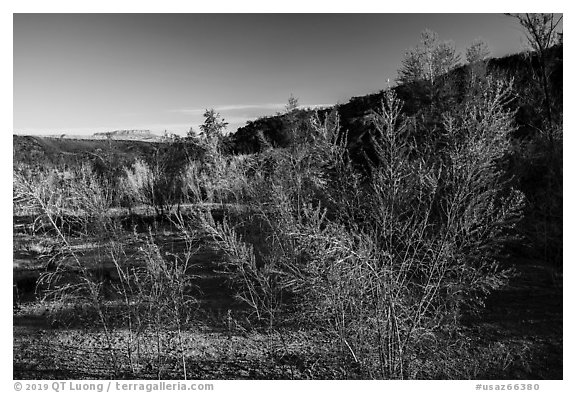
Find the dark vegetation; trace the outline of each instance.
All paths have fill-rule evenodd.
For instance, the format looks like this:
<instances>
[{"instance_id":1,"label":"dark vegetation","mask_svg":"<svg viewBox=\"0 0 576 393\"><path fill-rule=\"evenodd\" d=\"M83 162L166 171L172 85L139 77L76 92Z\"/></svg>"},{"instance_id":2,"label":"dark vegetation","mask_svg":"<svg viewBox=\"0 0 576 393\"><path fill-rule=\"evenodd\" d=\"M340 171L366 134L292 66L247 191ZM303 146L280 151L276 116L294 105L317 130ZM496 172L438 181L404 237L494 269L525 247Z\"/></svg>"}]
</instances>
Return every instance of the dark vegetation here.
<instances>
[{"instance_id":1,"label":"dark vegetation","mask_svg":"<svg viewBox=\"0 0 576 393\"><path fill-rule=\"evenodd\" d=\"M562 379L562 43L501 59L489 59L481 41L470 47L465 66L451 47L427 30L419 46L407 53L398 86L327 110L298 109L294 97L282 115L255 120L228 137L222 134L226 124L216 112L207 110L201 136L170 137L161 143L62 140L14 136L14 378L311 378ZM438 63L424 64L426 58L438 59Z\"/></svg>"}]
</instances>

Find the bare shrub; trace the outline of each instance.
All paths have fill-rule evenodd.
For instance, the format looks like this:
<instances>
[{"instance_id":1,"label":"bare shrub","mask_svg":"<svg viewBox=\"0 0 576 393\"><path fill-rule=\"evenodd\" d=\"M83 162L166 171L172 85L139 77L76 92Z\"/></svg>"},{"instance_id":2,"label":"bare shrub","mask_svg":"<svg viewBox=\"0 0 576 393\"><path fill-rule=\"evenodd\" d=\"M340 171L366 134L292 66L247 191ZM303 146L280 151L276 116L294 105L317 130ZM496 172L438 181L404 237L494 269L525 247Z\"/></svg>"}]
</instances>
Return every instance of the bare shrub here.
<instances>
[{"instance_id":1,"label":"bare shrub","mask_svg":"<svg viewBox=\"0 0 576 393\"><path fill-rule=\"evenodd\" d=\"M107 350L115 376L141 375L145 367L155 363L157 377L163 376L166 360L178 358L184 380L188 375L183 335L195 312L194 276L190 274L190 258L197 251L191 239L184 239L183 249L176 252L162 251L151 232L143 244L138 235L127 235L111 211L110 190L95 179L87 165L78 171L64 176L56 171L35 173L20 171L14 173L14 191L21 205L47 223L58 240L57 249L38 280L38 289L45 300L53 305L50 319L57 324L83 324L79 319L86 319L90 327L103 329ZM137 253L127 252L126 244L141 245ZM155 352L150 351L150 335L155 338ZM134 172L146 180L146 170ZM131 178L138 186L139 177ZM97 324L91 319L95 314Z\"/></svg>"},{"instance_id":2,"label":"bare shrub","mask_svg":"<svg viewBox=\"0 0 576 393\"><path fill-rule=\"evenodd\" d=\"M418 375L417 363L410 363L429 340L451 342L463 314L479 310L486 295L504 283L508 273L498 268L503 244L512 238L510 231L521 216L523 194L511 188L500 167L508 148L508 135L512 130L512 116L504 108L510 89L502 83L491 82L481 99L472 103L460 113L445 116L443 148L433 157L428 146L418 146L409 136L399 100L389 91L380 111L374 113L373 122L376 132L372 140L376 155L370 162L369 178L363 179L347 158L344 147L339 144L337 121L331 123L314 120L315 144L297 145L288 150L275 152L274 166L269 171L257 170L252 182L251 207L255 213L251 220L265 223L264 244L242 236L226 223L221 225L206 224L228 256L226 264L241 280L240 296L256 310L273 308L276 322L283 311L297 309L301 316L300 323L320 329L336 339L343 364L356 373L372 377L395 378Z\"/></svg>"},{"instance_id":3,"label":"bare shrub","mask_svg":"<svg viewBox=\"0 0 576 393\"><path fill-rule=\"evenodd\" d=\"M183 174L183 186L189 202L196 203L200 202L215 203L236 203L244 201L248 186L248 172L250 172L252 165L252 157L248 156L224 156L217 152L215 152L208 161L192 161L187 164Z\"/></svg>"},{"instance_id":4,"label":"bare shrub","mask_svg":"<svg viewBox=\"0 0 576 393\"><path fill-rule=\"evenodd\" d=\"M152 156L148 162L138 159L134 163L131 168L125 168L125 177L120 183L125 194L124 199L128 205L139 204L147 205L155 209L157 216L163 216L169 213L174 206L180 207L185 195L185 188L183 182L183 176L188 154L186 140L175 135L167 135L161 145L157 147Z\"/></svg>"},{"instance_id":5,"label":"bare shrub","mask_svg":"<svg viewBox=\"0 0 576 393\"><path fill-rule=\"evenodd\" d=\"M183 335L185 328L193 318L196 300L192 294L195 278L189 271L191 257L196 250L190 243L186 243L186 248L183 254L163 252L155 242L153 235L149 234L148 240L140 249L140 256L144 261L144 266L135 266L124 258L114 258L114 264L120 278L116 286L118 293L122 295L127 312L130 336L126 344L131 365L135 373L151 360L138 349L146 347L146 332L153 331L157 377L162 378L165 360L174 356L180 359L183 379L188 379L187 366ZM171 352L172 340L176 340L177 353ZM169 333L175 331L175 336Z\"/></svg>"},{"instance_id":6,"label":"bare shrub","mask_svg":"<svg viewBox=\"0 0 576 393\"><path fill-rule=\"evenodd\" d=\"M253 245L244 241L241 235L225 219L220 225L209 218L201 220L203 229L209 233L219 249L225 253L225 260L222 265L224 269L230 276L231 283L238 289L237 298L247 304L255 315L258 321L265 321L272 326L281 303L274 263L257 263Z\"/></svg>"},{"instance_id":7,"label":"bare shrub","mask_svg":"<svg viewBox=\"0 0 576 393\"><path fill-rule=\"evenodd\" d=\"M15 172L14 177L15 191L30 210L37 212L39 218L45 219L55 233L60 245L59 251L50 262L52 266L47 266L47 270L39 277L38 286L45 287L47 296L63 301L70 298L80 302L86 301L93 307L104 330L111 359L116 371L118 367L117 355L113 348L111 331L102 301L102 279L94 275L89 267L82 263L80 253L74 245L73 236L89 235L88 229L92 228L95 216L102 225L94 226L102 232L106 230L106 220L109 203L106 191L101 189L89 174L89 169L84 165L77 175L64 179L55 171L45 173ZM84 232L71 233L66 227L72 223L79 223Z\"/></svg>"},{"instance_id":8,"label":"bare shrub","mask_svg":"<svg viewBox=\"0 0 576 393\"><path fill-rule=\"evenodd\" d=\"M122 185L125 191L127 197L130 201L130 205L135 204L143 204L151 206L156 206L156 194L155 187L157 183L153 172L145 162L141 160L136 160L131 169L125 168L125 177L123 178Z\"/></svg>"}]
</instances>

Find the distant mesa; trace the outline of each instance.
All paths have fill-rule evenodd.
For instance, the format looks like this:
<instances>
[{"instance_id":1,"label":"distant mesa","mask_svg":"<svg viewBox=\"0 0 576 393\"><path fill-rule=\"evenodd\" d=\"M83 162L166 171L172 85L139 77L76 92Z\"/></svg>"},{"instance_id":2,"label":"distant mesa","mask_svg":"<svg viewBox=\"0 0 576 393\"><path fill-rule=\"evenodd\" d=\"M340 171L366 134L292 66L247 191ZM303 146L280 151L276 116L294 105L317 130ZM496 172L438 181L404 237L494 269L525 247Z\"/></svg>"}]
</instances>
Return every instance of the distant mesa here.
<instances>
[{"instance_id":1,"label":"distant mesa","mask_svg":"<svg viewBox=\"0 0 576 393\"><path fill-rule=\"evenodd\" d=\"M44 135L43 137L49 138L64 139L87 140L103 140L107 139L118 140L129 140L150 141L152 142L161 140L161 137L153 133L150 130L134 129L128 130L119 130L104 132L97 132L90 135L61 134L55 135Z\"/></svg>"},{"instance_id":2,"label":"distant mesa","mask_svg":"<svg viewBox=\"0 0 576 393\"><path fill-rule=\"evenodd\" d=\"M94 137L99 138L109 138L109 137L118 139L127 137L146 138L154 137L150 130L143 130L133 129L131 130L118 130L107 132L98 132L93 134Z\"/></svg>"}]
</instances>

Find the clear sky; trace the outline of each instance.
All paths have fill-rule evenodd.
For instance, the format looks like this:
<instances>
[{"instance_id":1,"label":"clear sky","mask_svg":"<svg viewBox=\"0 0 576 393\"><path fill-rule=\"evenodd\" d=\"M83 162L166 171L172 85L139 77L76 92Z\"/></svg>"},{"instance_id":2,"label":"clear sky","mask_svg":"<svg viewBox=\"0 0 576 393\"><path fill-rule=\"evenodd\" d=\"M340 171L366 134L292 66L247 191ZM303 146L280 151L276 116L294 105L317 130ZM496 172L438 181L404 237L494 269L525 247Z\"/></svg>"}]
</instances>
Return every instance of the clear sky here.
<instances>
[{"instance_id":1,"label":"clear sky","mask_svg":"<svg viewBox=\"0 0 576 393\"><path fill-rule=\"evenodd\" d=\"M77 14L15 14L13 46L14 62L14 134L84 134L121 129L149 129L157 133L167 131L184 134L192 125L197 131L205 108L216 108L230 124L229 131L233 131L247 120L281 111L292 93L303 106L326 105L346 102L353 96L364 95L385 88L388 80L394 81L405 51L418 43L420 32L426 28L436 31L442 40L453 40L460 53L476 38L480 37L487 41L494 57L525 50L526 46L523 32L515 20L500 14Z\"/></svg>"}]
</instances>

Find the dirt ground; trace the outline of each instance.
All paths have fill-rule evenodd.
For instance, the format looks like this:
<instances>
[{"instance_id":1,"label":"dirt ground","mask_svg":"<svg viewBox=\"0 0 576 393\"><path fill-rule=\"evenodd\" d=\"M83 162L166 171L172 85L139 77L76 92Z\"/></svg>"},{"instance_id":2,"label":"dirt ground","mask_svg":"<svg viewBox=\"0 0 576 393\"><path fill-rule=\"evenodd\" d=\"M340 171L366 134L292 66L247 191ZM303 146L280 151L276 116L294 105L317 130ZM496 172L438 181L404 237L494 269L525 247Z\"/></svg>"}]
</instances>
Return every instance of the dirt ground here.
<instances>
[{"instance_id":1,"label":"dirt ground","mask_svg":"<svg viewBox=\"0 0 576 393\"><path fill-rule=\"evenodd\" d=\"M350 374L335 363L331 345L320 332L303 331L296 328L271 331L245 327L243 320L246 313L229 288L217 265L218 255L208 245L194 256L193 273L198 278L197 307L195 320L188 324L182 335L184 343L178 342L175 332L168 329L159 333L151 331L141 332L138 349L128 345L130 332L123 326L110 325L114 332L111 342L91 313L83 305L41 300L35 289L38 277L44 271L55 241L49 234L30 235L15 218L13 274L14 279L13 346L14 379L157 379L183 379L185 365L187 378L198 379L342 379L366 377L358 374ZM442 378L515 379L562 379L562 325L562 275L531 261L519 261L512 266L517 272L506 288L491 295L482 314L467 320L463 333L467 335L474 352L457 359L435 359L430 361L446 369L438 370L432 365L419 377ZM166 250L177 250L182 241L175 233L163 230L156 233L156 241ZM88 265L98 259L99 246L84 241L74 244ZM137 249L139 237L130 236L124 245L129 252ZM110 298L104 301L112 316L117 300ZM113 271L112 264L100 262L92 268ZM157 357L158 334L162 336L162 357ZM482 370L471 374L477 363L484 363Z\"/></svg>"}]
</instances>

